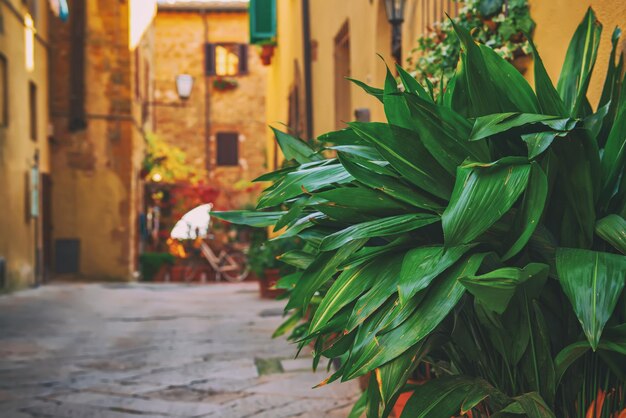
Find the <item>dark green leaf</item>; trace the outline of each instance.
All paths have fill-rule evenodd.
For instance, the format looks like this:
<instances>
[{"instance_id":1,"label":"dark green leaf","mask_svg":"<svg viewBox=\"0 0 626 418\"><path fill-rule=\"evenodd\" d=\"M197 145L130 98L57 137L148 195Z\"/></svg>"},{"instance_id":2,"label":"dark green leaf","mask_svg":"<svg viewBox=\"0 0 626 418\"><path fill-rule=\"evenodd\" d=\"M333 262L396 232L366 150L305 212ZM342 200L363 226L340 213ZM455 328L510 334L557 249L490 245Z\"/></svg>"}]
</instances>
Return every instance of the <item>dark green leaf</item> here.
<instances>
[{"instance_id":1,"label":"dark green leaf","mask_svg":"<svg viewBox=\"0 0 626 418\"><path fill-rule=\"evenodd\" d=\"M477 167L471 168L459 167L455 186L450 203L442 216L442 220L446 246L451 247L471 242L484 232L509 210L525 189L529 179L531 166L527 164L522 165L518 164L507 166Z\"/></svg>"},{"instance_id":2,"label":"dark green leaf","mask_svg":"<svg viewBox=\"0 0 626 418\"><path fill-rule=\"evenodd\" d=\"M624 287L626 279L626 256L614 254L577 249L559 248L556 255L557 270L563 291L569 299L586 336L594 350L598 347L603 328L611 316Z\"/></svg>"},{"instance_id":3,"label":"dark green leaf","mask_svg":"<svg viewBox=\"0 0 626 418\"><path fill-rule=\"evenodd\" d=\"M212 211L211 215L228 222L236 224L245 225L256 227L266 227L274 225L281 217L287 213L283 211L279 212L265 212L241 210L239 211L230 211L226 212L216 211Z\"/></svg>"}]
</instances>

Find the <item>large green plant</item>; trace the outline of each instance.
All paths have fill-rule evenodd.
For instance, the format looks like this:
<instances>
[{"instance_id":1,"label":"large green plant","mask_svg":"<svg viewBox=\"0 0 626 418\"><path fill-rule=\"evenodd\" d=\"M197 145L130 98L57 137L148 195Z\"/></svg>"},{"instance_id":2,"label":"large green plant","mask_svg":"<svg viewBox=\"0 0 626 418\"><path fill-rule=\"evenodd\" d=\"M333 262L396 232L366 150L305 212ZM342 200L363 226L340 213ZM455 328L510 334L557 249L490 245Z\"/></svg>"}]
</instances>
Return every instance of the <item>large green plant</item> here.
<instances>
[{"instance_id":1,"label":"large green plant","mask_svg":"<svg viewBox=\"0 0 626 418\"><path fill-rule=\"evenodd\" d=\"M316 308L299 343L315 345L315 364L322 358L341 358L341 367L324 382L352 379L371 373L369 388L355 408L354 417L364 408L369 417L387 416L401 391L414 391L402 417L449 417L471 413L472 417L584 417L591 406L604 418L625 408L626 332L626 254L626 96L621 56L616 64L617 28L612 37L614 46L602 96L595 112L585 97L599 46L601 27L590 9L573 37L556 89L535 50L535 91L511 65L486 46L475 43L466 29L455 28L462 47L460 62L446 92L435 101L413 78L398 67L402 88L389 73L383 90L365 86L384 106L388 123L350 123L348 128L319 137L338 157L326 158L295 137L283 135L278 139L286 156L299 164L264 176L260 180L273 182L258 201L258 212L217 213L228 220L287 229L283 237L300 236L308 245L286 258L301 270L281 284L291 289L286 309L294 314L284 325L295 325L317 298ZM423 361L431 363L436 378L417 388L405 384L412 371Z\"/></svg>"},{"instance_id":2,"label":"large green plant","mask_svg":"<svg viewBox=\"0 0 626 418\"><path fill-rule=\"evenodd\" d=\"M455 25L472 31L473 37L478 41L493 49L501 56L509 61L513 61L530 53L530 46L526 37L531 34L534 28L534 23L530 15L528 0L467 0L456 6L460 9L455 17L434 23L433 27L417 39L418 46L412 51L412 55L408 60L408 67L415 72L416 77L423 85L427 85L435 90L440 90L441 82L445 86L455 72L461 49L454 29Z\"/></svg>"}]
</instances>

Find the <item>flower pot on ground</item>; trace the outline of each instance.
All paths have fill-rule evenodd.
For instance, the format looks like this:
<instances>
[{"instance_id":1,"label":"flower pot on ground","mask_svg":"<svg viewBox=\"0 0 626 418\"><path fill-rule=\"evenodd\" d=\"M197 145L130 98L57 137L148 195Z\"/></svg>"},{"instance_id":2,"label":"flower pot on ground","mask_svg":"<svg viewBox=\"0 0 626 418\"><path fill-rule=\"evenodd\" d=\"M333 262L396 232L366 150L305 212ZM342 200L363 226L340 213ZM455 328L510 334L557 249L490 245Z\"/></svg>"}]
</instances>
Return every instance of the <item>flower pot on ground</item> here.
<instances>
[{"instance_id":1,"label":"flower pot on ground","mask_svg":"<svg viewBox=\"0 0 626 418\"><path fill-rule=\"evenodd\" d=\"M278 289L275 287L277 283L281 277L280 269L265 269L258 279L259 283L260 294L262 298L271 299L275 299L284 293L284 289Z\"/></svg>"},{"instance_id":2,"label":"flower pot on ground","mask_svg":"<svg viewBox=\"0 0 626 418\"><path fill-rule=\"evenodd\" d=\"M287 308L293 315L280 327L289 328L313 305L312 319L291 334L301 347L313 341L315 360L342 358L342 367L322 383L351 380L371 372L369 386L357 406L367 409L369 417L388 417L410 374L426 359L433 367L432 379L415 388L402 413L405 418L431 411L444 418L464 414L477 418L508 416L578 418L603 394L603 415L613 418L626 407L624 372L626 361L626 240L626 88L621 60L617 60L620 31L615 31L604 91L592 108L586 96L603 30L591 8L574 34L556 87L551 81L533 44L535 83L534 90L516 69L489 47L476 43L467 29L454 28L463 51L458 69L441 96L434 96L401 67L397 69L403 89L389 70L383 89L361 85L383 105L388 122L350 123L348 128L320 136L319 141L338 152L329 158L298 138L284 134L278 140L285 157L296 165L261 177L273 183L259 199L256 211L214 214L260 227L286 227L285 237L301 237L304 247L281 258L299 269L280 283L289 287Z\"/></svg>"},{"instance_id":3,"label":"flower pot on ground","mask_svg":"<svg viewBox=\"0 0 626 418\"><path fill-rule=\"evenodd\" d=\"M168 253L143 253L139 257L141 277L143 281L161 281L163 278L166 272L174 263L175 257Z\"/></svg>"}]
</instances>

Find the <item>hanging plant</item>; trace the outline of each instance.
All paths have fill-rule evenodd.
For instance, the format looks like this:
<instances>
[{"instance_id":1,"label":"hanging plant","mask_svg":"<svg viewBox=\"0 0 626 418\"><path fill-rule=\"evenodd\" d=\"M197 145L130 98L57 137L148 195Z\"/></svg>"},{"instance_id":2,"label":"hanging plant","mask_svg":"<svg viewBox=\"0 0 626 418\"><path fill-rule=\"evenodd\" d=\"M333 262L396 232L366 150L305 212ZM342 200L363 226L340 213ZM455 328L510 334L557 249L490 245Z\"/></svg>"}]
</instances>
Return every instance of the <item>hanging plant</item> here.
<instances>
[{"instance_id":1,"label":"hanging plant","mask_svg":"<svg viewBox=\"0 0 626 418\"><path fill-rule=\"evenodd\" d=\"M525 58L531 52L526 34L531 34L534 28L534 23L530 16L527 0L469 0L464 2L456 17L436 23L428 32L418 39L418 47L412 51L414 58L409 59L409 68L414 72L417 79L424 85L431 85L437 92L442 79L445 85L452 76L456 68L459 57L460 47L454 34L453 24L471 32L475 40L490 47L503 58L513 63L521 72L525 71Z\"/></svg>"},{"instance_id":2,"label":"hanging plant","mask_svg":"<svg viewBox=\"0 0 626 418\"><path fill-rule=\"evenodd\" d=\"M239 85L237 81L237 80L229 78L221 78L221 77L214 80L213 81L213 88L219 91L228 91L236 89Z\"/></svg>"}]
</instances>

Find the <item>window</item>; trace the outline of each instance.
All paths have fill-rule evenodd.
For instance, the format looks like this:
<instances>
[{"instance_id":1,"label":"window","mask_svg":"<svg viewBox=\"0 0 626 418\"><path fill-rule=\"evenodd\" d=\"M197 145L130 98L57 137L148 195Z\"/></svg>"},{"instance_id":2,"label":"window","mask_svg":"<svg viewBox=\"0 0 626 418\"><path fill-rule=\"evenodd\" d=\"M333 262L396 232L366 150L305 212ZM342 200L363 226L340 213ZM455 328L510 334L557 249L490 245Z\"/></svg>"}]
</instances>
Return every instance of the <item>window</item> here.
<instances>
[{"instance_id":1,"label":"window","mask_svg":"<svg viewBox=\"0 0 626 418\"><path fill-rule=\"evenodd\" d=\"M33 141L37 141L37 87L35 83L31 82L29 84L29 102L30 124L30 137Z\"/></svg>"},{"instance_id":2,"label":"window","mask_svg":"<svg viewBox=\"0 0 626 418\"><path fill-rule=\"evenodd\" d=\"M206 75L229 76L248 74L248 44L209 44L205 45L206 71Z\"/></svg>"},{"instance_id":3,"label":"window","mask_svg":"<svg viewBox=\"0 0 626 418\"><path fill-rule=\"evenodd\" d=\"M249 5L250 25L250 37L251 43L257 44L261 42L275 39L276 35L276 0L251 0Z\"/></svg>"},{"instance_id":4,"label":"window","mask_svg":"<svg viewBox=\"0 0 626 418\"><path fill-rule=\"evenodd\" d=\"M221 132L217 134L217 166L239 166L239 151L238 142L239 134L235 132Z\"/></svg>"},{"instance_id":5,"label":"window","mask_svg":"<svg viewBox=\"0 0 626 418\"><path fill-rule=\"evenodd\" d=\"M8 125L8 66L6 57L0 53L0 126L7 127Z\"/></svg>"}]
</instances>

